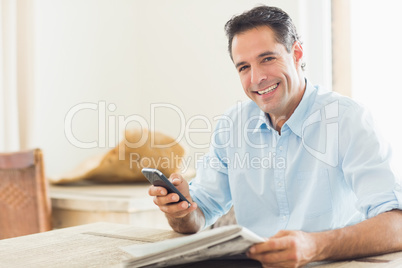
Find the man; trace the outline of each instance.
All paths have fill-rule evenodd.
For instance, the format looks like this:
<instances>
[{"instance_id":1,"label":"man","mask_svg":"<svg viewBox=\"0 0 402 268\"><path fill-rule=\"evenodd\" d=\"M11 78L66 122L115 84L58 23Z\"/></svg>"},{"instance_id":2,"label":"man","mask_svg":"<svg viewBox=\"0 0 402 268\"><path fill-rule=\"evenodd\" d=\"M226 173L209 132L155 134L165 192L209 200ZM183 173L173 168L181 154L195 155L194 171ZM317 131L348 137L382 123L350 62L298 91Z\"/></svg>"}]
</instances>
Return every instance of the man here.
<instances>
[{"instance_id":1,"label":"man","mask_svg":"<svg viewBox=\"0 0 402 268\"><path fill-rule=\"evenodd\" d=\"M166 189L152 186L149 191L155 202L166 215L172 228L178 232L194 233L212 224L234 205L237 222L262 236L269 237L264 243L257 244L250 248L247 256L259 261L266 267L297 267L313 261L344 259L402 250L402 189L390 167L390 149L382 140L373 126L371 117L364 108L350 99L314 86L303 76L303 50L294 25L286 13L275 7L260 6L231 19L225 27L229 40L229 51L240 78L244 90L251 100L229 110L218 123L213 136L211 149L190 185L178 174L173 174L170 179L192 204L188 209L186 202L174 203L179 200L177 194L167 194Z\"/></svg>"}]
</instances>

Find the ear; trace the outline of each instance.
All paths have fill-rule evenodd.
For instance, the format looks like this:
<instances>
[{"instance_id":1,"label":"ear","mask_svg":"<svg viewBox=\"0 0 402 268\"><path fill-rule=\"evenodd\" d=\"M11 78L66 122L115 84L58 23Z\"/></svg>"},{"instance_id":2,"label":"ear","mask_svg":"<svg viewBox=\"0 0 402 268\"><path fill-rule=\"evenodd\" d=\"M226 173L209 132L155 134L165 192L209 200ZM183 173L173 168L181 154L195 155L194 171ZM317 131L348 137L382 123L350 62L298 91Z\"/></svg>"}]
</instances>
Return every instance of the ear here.
<instances>
[{"instance_id":1,"label":"ear","mask_svg":"<svg viewBox=\"0 0 402 268\"><path fill-rule=\"evenodd\" d=\"M303 55L303 49L300 43L301 42L295 41L292 47L292 51L294 60L296 66L301 66Z\"/></svg>"}]
</instances>

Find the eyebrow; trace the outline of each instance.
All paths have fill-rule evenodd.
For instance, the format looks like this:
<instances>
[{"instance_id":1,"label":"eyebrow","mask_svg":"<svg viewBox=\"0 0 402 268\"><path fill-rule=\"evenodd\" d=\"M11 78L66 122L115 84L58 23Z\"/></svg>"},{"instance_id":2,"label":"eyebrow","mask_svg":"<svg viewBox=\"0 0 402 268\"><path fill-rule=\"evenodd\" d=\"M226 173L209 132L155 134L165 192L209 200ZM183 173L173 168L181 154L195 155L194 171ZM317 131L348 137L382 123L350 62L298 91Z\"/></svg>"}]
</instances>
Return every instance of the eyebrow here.
<instances>
[{"instance_id":1,"label":"eyebrow","mask_svg":"<svg viewBox=\"0 0 402 268\"><path fill-rule=\"evenodd\" d=\"M257 58L262 58L266 56L274 55L278 54L276 53L271 51L268 51L264 52L258 55ZM240 66L247 64L247 62L245 61L243 61L238 63L234 66L237 68Z\"/></svg>"}]
</instances>

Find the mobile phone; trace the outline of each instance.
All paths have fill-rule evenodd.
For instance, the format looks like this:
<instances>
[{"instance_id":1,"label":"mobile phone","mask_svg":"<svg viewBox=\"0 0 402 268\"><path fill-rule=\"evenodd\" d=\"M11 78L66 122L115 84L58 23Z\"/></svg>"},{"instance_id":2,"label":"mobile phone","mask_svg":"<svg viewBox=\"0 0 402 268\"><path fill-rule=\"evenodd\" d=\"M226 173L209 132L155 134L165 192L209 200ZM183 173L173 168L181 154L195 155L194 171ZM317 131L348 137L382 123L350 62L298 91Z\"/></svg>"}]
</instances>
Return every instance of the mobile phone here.
<instances>
[{"instance_id":1,"label":"mobile phone","mask_svg":"<svg viewBox=\"0 0 402 268\"><path fill-rule=\"evenodd\" d=\"M191 205L191 204L182 194L167 178L162 172L157 169L149 168L143 168L141 171L151 184L155 186L163 187L166 189L168 193L174 193L178 194L180 199L176 203L180 202L185 201L188 203L188 207L192 206Z\"/></svg>"}]
</instances>

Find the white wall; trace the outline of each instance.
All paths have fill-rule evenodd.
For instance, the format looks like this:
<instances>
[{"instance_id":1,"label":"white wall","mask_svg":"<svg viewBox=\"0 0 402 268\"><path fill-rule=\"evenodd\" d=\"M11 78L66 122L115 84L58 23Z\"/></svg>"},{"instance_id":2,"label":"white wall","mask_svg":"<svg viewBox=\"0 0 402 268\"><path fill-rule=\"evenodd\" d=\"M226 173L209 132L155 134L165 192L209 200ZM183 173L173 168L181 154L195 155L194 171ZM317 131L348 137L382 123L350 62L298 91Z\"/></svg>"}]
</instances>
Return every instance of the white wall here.
<instances>
[{"instance_id":1,"label":"white wall","mask_svg":"<svg viewBox=\"0 0 402 268\"><path fill-rule=\"evenodd\" d=\"M204 1L174 0L149 0L145 1L129 0L36 0L34 12L35 24L34 52L35 64L35 131L34 144L44 150L48 176L58 176L73 168L80 162L92 155L104 152L116 144L119 133L117 125L118 116L138 115L151 125L151 104L166 103L176 107L155 109L154 128L179 138L184 128L208 128L207 122L203 120L188 121L197 116L206 117L213 127L213 118L240 100L246 99L233 66L227 53L227 42L223 29L225 22L233 15L249 9L260 3L279 6L290 14L302 35L305 33L304 44L315 43L305 48L308 69L307 74L314 82L328 84L328 75L332 71L324 69L327 50L322 34L314 35L311 30L318 30L325 33L327 24L316 25L321 16L312 18L309 13L313 5L325 14L327 1L305 0L301 1L291 0L261 1L238 0ZM89 108L77 112L72 119L71 130L77 140L88 143L90 149L79 148L66 137L64 124L66 116L72 115L71 109L78 106ZM199 145L208 143L211 131L205 133L191 134L191 141ZM190 153L207 149L190 147ZM186 117L184 122L179 118L180 112ZM129 127L140 126L135 122L130 122ZM97 146L92 146L89 142L95 142ZM104 111L98 104L105 105ZM183 144L190 143L183 138Z\"/></svg>"},{"instance_id":2,"label":"white wall","mask_svg":"<svg viewBox=\"0 0 402 268\"><path fill-rule=\"evenodd\" d=\"M402 179L402 142L401 138L402 132L402 128L400 125L400 113L399 106L401 105L402 87L400 81L402 69L401 64L402 56L397 47L402 43L402 37L396 29L402 24L402 19L400 12L402 5L401 1L385 0L355 0L351 2L351 7L352 75L352 97L361 102L369 108L380 131L384 137L392 147L394 156L393 163L395 169Z\"/></svg>"}]
</instances>

